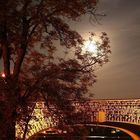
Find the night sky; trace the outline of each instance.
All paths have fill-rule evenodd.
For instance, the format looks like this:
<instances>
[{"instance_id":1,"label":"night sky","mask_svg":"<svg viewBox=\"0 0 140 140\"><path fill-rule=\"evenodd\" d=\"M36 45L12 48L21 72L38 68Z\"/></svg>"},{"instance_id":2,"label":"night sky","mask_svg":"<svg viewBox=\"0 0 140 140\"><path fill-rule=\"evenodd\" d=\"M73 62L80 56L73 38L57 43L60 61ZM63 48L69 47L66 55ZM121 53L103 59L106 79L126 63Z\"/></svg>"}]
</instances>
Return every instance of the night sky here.
<instances>
[{"instance_id":1,"label":"night sky","mask_svg":"<svg viewBox=\"0 0 140 140\"><path fill-rule=\"evenodd\" d=\"M110 39L111 43L111 47L112 53L110 56L110 62L106 64L95 72L98 78L97 82L90 91L95 95L92 97L99 99L107 99L136 98L140 98L140 0L100 0L100 4L98 6L98 13L104 13L108 15L99 20L100 24L90 24L87 16L83 16L80 22L71 24L74 29L79 31L84 37L88 37L90 30L96 33L105 32L107 33Z\"/></svg>"},{"instance_id":2,"label":"night sky","mask_svg":"<svg viewBox=\"0 0 140 140\"><path fill-rule=\"evenodd\" d=\"M108 99L135 98L140 98L140 0L100 0L99 9L98 11L102 13L102 12L108 15L101 20L100 21L101 25L92 25L86 22L86 19L79 27L79 29L83 35L87 33L87 31L94 31L98 33L99 32L105 31L108 35L110 39L111 43L112 54L110 56L110 62L101 68L97 70L96 75L98 76L98 80L96 84L94 86L91 91L95 94L93 98Z\"/></svg>"}]
</instances>

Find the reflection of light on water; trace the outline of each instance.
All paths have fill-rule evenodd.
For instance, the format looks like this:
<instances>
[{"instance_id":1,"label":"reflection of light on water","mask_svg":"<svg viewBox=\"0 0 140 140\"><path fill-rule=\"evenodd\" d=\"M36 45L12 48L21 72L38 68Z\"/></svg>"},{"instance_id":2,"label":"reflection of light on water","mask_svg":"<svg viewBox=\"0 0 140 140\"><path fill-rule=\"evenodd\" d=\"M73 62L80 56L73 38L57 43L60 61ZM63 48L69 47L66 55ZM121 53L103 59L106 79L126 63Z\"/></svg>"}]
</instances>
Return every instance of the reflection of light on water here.
<instances>
[{"instance_id":1,"label":"reflection of light on water","mask_svg":"<svg viewBox=\"0 0 140 140\"><path fill-rule=\"evenodd\" d=\"M106 138L106 136L87 136L87 138Z\"/></svg>"},{"instance_id":2,"label":"reflection of light on water","mask_svg":"<svg viewBox=\"0 0 140 140\"><path fill-rule=\"evenodd\" d=\"M120 130L116 129L116 132L120 132Z\"/></svg>"},{"instance_id":3,"label":"reflection of light on water","mask_svg":"<svg viewBox=\"0 0 140 140\"><path fill-rule=\"evenodd\" d=\"M94 130L94 128L91 128L91 132L95 131Z\"/></svg>"},{"instance_id":4,"label":"reflection of light on water","mask_svg":"<svg viewBox=\"0 0 140 140\"><path fill-rule=\"evenodd\" d=\"M115 128L102 125L92 124L87 124L87 126L86 124L87 128L90 132L89 134L91 135L87 136L84 136L88 139L103 139L107 140L112 139L112 140L121 139L121 140L126 139L131 139L131 136L133 136L126 132L126 131ZM92 130L93 128L93 132Z\"/></svg>"},{"instance_id":5,"label":"reflection of light on water","mask_svg":"<svg viewBox=\"0 0 140 140\"><path fill-rule=\"evenodd\" d=\"M114 134L117 132L114 130L112 130L111 133Z\"/></svg>"}]
</instances>

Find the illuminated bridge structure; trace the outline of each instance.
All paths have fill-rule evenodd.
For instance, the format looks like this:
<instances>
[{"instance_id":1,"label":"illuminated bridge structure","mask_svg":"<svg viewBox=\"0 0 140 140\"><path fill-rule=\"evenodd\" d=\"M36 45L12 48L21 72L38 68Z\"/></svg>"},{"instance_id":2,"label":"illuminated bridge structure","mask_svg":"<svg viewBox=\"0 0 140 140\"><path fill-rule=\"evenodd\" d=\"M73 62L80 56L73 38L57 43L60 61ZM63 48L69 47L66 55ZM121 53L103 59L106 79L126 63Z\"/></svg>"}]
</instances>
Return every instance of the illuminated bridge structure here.
<instances>
[{"instance_id":1,"label":"illuminated bridge structure","mask_svg":"<svg viewBox=\"0 0 140 140\"><path fill-rule=\"evenodd\" d=\"M75 107L76 105L77 110L79 110L82 108L87 108L86 113L86 118L80 116L78 116L82 118L77 118L77 120L80 120L86 123L102 121L106 121L121 122L126 122L131 123L140 124L140 99L126 99L122 100L90 100L86 102L80 103L80 104L75 102Z\"/></svg>"},{"instance_id":2,"label":"illuminated bridge structure","mask_svg":"<svg viewBox=\"0 0 140 140\"><path fill-rule=\"evenodd\" d=\"M119 100L90 100L84 101L79 103L78 101L73 101L73 106L75 106L75 113L82 112L82 115L77 116L74 118L73 119L74 123L79 123L77 124L83 123L83 124L99 122L123 122L127 123L140 124L140 99L123 99ZM46 114L49 114L46 105L45 107L45 102L41 101L42 102L37 102L34 110L32 116L33 116L29 123L28 130L26 135L26 139L30 139L33 135L44 130L55 127L57 126L58 122L56 118L58 117L54 116L54 118ZM16 134L18 138L22 137L23 134L21 129L22 128L17 125L17 134Z\"/></svg>"}]
</instances>

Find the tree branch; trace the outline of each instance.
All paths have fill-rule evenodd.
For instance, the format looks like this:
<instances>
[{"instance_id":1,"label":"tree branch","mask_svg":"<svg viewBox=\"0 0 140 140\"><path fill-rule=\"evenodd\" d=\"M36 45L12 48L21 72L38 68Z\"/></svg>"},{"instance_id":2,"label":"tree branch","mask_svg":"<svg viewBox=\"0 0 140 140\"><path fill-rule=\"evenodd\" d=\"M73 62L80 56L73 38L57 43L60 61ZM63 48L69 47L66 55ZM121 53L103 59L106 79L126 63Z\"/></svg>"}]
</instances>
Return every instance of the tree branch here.
<instances>
[{"instance_id":1,"label":"tree branch","mask_svg":"<svg viewBox=\"0 0 140 140\"><path fill-rule=\"evenodd\" d=\"M13 72L13 76L15 80L17 80L19 75L22 63L26 53L27 45L28 44L27 39L29 28L29 20L27 20L27 8L30 2L28 1L27 0L23 8L22 24L22 30L21 41L21 45L17 50L17 57L14 68Z\"/></svg>"}]
</instances>

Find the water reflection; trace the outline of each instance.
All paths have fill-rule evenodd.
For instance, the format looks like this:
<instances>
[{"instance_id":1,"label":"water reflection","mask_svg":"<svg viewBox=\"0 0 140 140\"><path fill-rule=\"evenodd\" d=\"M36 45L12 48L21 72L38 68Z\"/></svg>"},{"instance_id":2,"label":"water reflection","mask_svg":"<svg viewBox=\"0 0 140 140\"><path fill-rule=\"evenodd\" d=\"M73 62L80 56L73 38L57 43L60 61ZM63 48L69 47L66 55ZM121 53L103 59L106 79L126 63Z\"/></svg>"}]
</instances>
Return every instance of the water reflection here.
<instances>
[{"instance_id":1,"label":"water reflection","mask_svg":"<svg viewBox=\"0 0 140 140\"><path fill-rule=\"evenodd\" d=\"M109 128L103 127L95 125L91 126L93 125L89 125L85 126L86 133L85 134L82 130L80 133L76 131L74 131L76 132L72 134L74 135L64 134L61 135L53 132L54 133L40 133L33 138L33 140L133 140L130 136L122 131L118 130L119 129ZM81 130L83 129L78 129Z\"/></svg>"}]
</instances>

